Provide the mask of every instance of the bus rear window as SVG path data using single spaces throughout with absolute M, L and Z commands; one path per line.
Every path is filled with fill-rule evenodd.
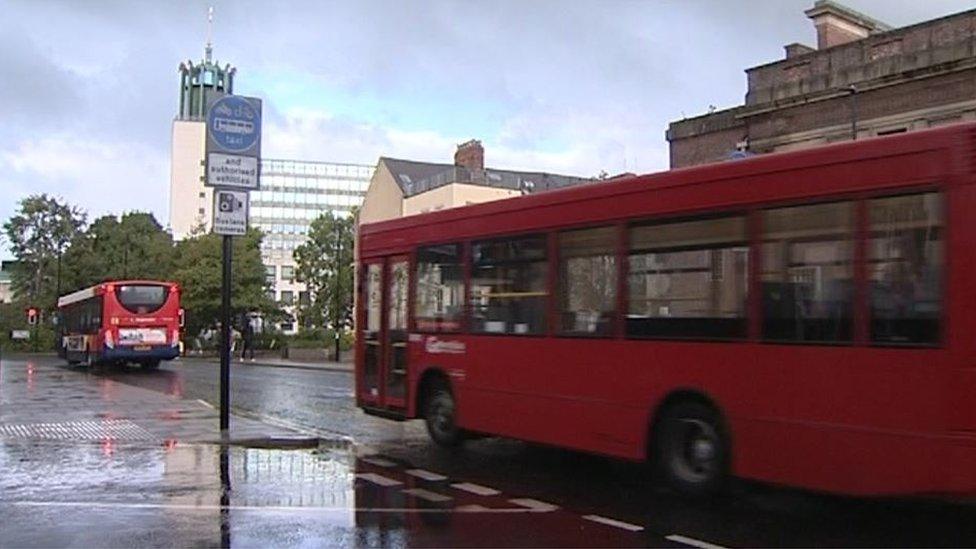
M 116 298 L 123 307 L 130 312 L 137 314 L 142 314 L 155 312 L 162 307 L 168 296 L 168 290 L 165 286 L 149 285 L 123 285 L 117 287 L 115 291 Z

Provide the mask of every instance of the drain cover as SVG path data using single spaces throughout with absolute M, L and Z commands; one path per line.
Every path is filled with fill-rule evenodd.
M 128 420 L 95 420 L 89 421 L 0 425 L 0 436 L 5 437 L 58 440 L 148 440 L 156 438 L 153 434 L 136 424 Z

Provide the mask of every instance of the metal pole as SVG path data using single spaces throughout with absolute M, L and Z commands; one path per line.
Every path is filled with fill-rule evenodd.
M 857 138 L 857 122 L 858 116 L 857 93 L 857 89 L 855 85 L 851 85 L 848 89 L 850 94 L 851 102 L 850 108 L 851 110 L 851 137 L 854 142 Z
M 230 397 L 229 382 L 231 351 L 231 293 L 232 237 L 225 235 L 223 239 L 222 299 L 221 329 L 222 333 L 221 340 L 220 375 L 220 428 L 222 436 L 226 434 L 229 428 L 229 401 Z

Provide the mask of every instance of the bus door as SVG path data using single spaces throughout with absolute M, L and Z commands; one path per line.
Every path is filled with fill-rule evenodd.
M 407 322 L 409 287 L 409 258 L 405 256 L 397 256 L 387 259 L 386 309 L 384 350 L 385 360 L 383 376 L 384 382 L 383 405 L 387 407 L 406 409 L 407 392 L 408 326 Z
M 363 331 L 364 349 L 361 398 L 368 406 L 401 410 L 406 408 L 407 364 L 407 300 L 409 293 L 409 258 L 403 255 L 384 259 L 363 261 L 365 322 Z

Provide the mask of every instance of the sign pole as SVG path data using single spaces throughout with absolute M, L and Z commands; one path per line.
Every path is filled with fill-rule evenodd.
M 230 374 L 232 346 L 232 320 L 231 297 L 232 275 L 232 237 L 247 235 L 249 204 L 249 191 L 259 189 L 261 125 L 261 99 L 226 95 L 209 102 L 207 113 L 207 137 L 205 151 L 205 186 L 214 188 L 212 231 L 222 237 L 221 338 L 220 361 L 220 429 L 222 438 L 226 439 L 229 435 Z
M 232 237 L 226 235 L 222 237 L 223 241 L 222 292 L 221 290 L 222 308 L 221 316 L 222 344 L 220 362 L 220 429 L 222 435 L 226 435 L 229 428 L 229 407 L 230 393 L 229 386 L 232 337 L 231 315 L 232 242 Z

